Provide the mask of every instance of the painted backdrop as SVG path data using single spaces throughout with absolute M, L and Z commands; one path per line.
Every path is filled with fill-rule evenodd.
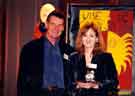
M 106 51 L 111 52 L 115 62 L 118 74 L 119 82 L 119 88 L 125 90 L 130 90 L 131 92 L 132 86 L 132 50 L 133 45 L 132 41 L 133 37 L 132 31 L 133 33 L 133 10 L 131 9 L 125 10 L 114 10 L 98 9 L 100 10 L 94 9 L 80 9 L 78 12 L 79 16 L 77 19 L 74 17 L 71 18 L 70 21 L 71 22 L 70 25 L 69 33 L 70 43 L 72 45 L 74 45 L 74 41 L 77 30 L 74 28 L 78 28 L 83 26 L 88 23 L 94 23 L 98 29 L 99 30 L 101 31 L 104 38 L 104 40 L 106 47 Z M 71 16 L 76 16 L 75 15 L 75 11 L 74 13 L 72 9 L 71 12 Z M 75 21 L 76 23 L 78 18 L 79 20 L 79 21 L 75 26 Z M 77 27 L 78 26 L 80 27 Z

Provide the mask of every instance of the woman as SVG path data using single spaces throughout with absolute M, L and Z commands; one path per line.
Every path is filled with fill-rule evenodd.
M 80 30 L 77 35 L 76 40 L 76 45 L 75 45 L 77 52 L 77 54 L 73 54 L 71 57 L 71 59 L 73 62 L 74 73 L 75 85 L 76 96 L 113 96 L 117 94 L 117 90 L 118 82 L 117 73 L 113 59 L 110 53 L 104 52 L 103 47 L 101 36 L 98 32 L 93 24 L 89 24 L 91 25 L 87 25 L 80 29 Z

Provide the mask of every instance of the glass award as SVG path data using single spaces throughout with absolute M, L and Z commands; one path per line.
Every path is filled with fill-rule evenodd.
M 89 63 L 91 64 L 87 64 L 86 68 L 87 66 L 86 71 L 86 73 L 85 78 L 86 82 L 95 82 L 95 72 L 97 68 L 97 64 L 95 64 Z

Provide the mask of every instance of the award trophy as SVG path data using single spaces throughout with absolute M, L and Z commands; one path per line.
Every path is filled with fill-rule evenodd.
M 89 71 L 87 69 L 87 72 L 85 76 L 86 83 L 87 82 L 94 82 L 95 80 L 94 81 L 95 76 L 94 75 L 94 71 L 93 70 Z
M 90 63 L 92 64 L 87 64 L 87 69 L 85 77 L 86 82 L 95 82 L 95 72 L 97 68 L 97 64 L 94 64 Z

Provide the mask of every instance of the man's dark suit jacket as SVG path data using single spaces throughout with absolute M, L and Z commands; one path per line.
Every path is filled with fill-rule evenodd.
M 99 82 L 98 83 L 100 84 L 100 89 L 101 89 L 105 92 L 115 92 L 119 91 L 117 89 L 119 81 L 118 80 L 116 68 L 112 57 L 110 53 L 103 53 L 105 52 L 98 54 L 94 56 L 93 57 L 91 62 L 94 64 L 97 64 L 97 68 L 95 74 L 95 80 Z M 71 57 L 71 61 L 73 62 L 74 67 L 74 71 L 75 73 L 74 74 L 75 80 L 83 81 L 84 83 L 85 79 L 86 69 L 85 57 L 81 55 L 77 54 L 76 54 Z
M 41 89 L 43 81 L 43 51 L 44 37 L 41 38 L 36 40 L 34 40 L 25 45 L 24 46 L 21 51 L 20 59 L 20 63 L 19 72 L 17 83 L 17 89 L 18 96 L 39 96 Z M 65 88 L 66 90 L 70 90 L 71 84 L 72 82 L 71 77 L 71 68 L 70 63 L 68 59 L 68 54 L 69 56 L 72 51 L 73 53 L 73 49 L 68 45 L 64 43 L 60 42 L 59 44 L 62 57 L 63 57 L 64 71 L 64 78 Z M 66 55 L 66 57 L 63 56 Z

